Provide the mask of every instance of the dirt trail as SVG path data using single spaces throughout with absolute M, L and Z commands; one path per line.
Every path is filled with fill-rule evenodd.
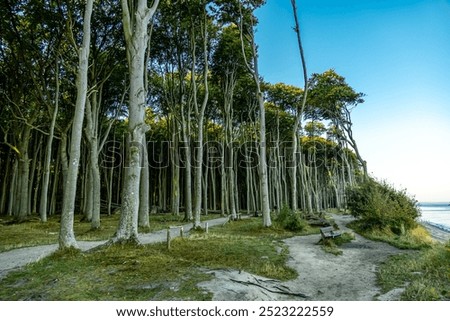
M 299 277 L 295 280 L 274 284 L 274 280 L 269 280 L 240 271 L 211 271 L 216 277 L 212 280 L 199 285 L 215 294 L 213 300 L 306 300 L 298 296 L 287 295 L 275 293 L 278 287 L 288 288 L 289 292 L 306 294 L 308 300 L 328 300 L 332 301 L 339 300 L 350 300 L 361 301 L 374 300 L 381 291 L 376 284 L 376 271 L 378 266 L 390 256 L 402 251 L 384 243 L 371 241 L 357 235 L 353 242 L 342 245 L 343 254 L 338 256 L 324 252 L 317 243 L 320 239 L 320 235 L 308 235 L 295 237 L 285 240 L 285 244 L 289 247 L 290 258 L 287 264 L 298 271 Z M 343 231 L 348 231 L 345 225 L 353 219 L 350 215 L 332 215 L 335 221 Z M 402 290 L 396 290 L 379 297 L 380 300 L 397 300 Z M 248 285 L 248 283 L 254 283 L 259 285 Z M 268 289 L 263 289 L 261 285 Z
M 376 295 L 380 293 L 380 289 L 376 284 L 376 273 L 378 266 L 390 256 L 402 251 L 385 243 L 371 241 L 356 234 L 354 240 L 341 246 L 343 254 L 338 256 L 324 252 L 317 244 L 318 238 L 313 236 L 297 237 L 286 240 L 286 243 L 289 247 L 291 257 L 289 264 L 299 272 L 299 278 L 287 284 L 293 287 L 297 287 L 310 296 L 310 300 L 373 300 Z M 342 230 L 350 231 L 344 226 L 354 218 L 347 215 L 334 215 L 333 218 Z

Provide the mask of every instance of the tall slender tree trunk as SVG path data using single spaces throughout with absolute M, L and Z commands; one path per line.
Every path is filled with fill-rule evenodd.
M 59 189 L 59 177 L 60 173 L 62 170 L 60 172 L 61 154 L 61 147 L 60 145 L 57 152 L 56 159 L 54 169 L 53 181 L 52 186 L 52 190 L 51 194 L 49 207 L 48 212 L 48 216 L 51 216 L 55 214 L 56 210 L 56 205 L 57 193 Z
M 87 101 L 86 106 L 86 136 L 89 147 L 89 158 L 88 165 L 86 168 L 86 176 L 88 179 L 86 184 L 87 190 L 87 199 L 89 199 L 87 216 L 89 221 L 91 221 L 91 228 L 96 229 L 100 228 L 100 216 L 101 194 L 101 187 L 100 176 L 99 161 L 98 157 L 99 153 L 98 146 L 99 148 L 98 139 L 98 119 L 97 121 L 98 113 L 97 93 L 92 93 L 92 99 Z
M 144 134 L 143 141 L 143 150 L 142 165 L 140 181 L 140 191 L 139 212 L 138 216 L 139 218 L 139 226 L 142 227 L 147 228 L 150 226 L 149 219 L 149 167 L 147 145 L 146 138 Z
M 183 134 L 185 161 L 185 175 L 184 179 L 185 187 L 184 195 L 185 211 L 185 215 L 184 219 L 187 221 L 191 221 L 193 219 L 192 208 L 192 187 L 191 164 L 191 149 L 190 145 L 189 136 L 187 133 L 187 129 L 183 127 Z M 187 125 L 181 125 L 184 127 Z
M 11 216 L 17 213 L 17 207 L 18 203 L 16 201 L 17 191 L 18 185 L 17 183 L 18 161 L 16 157 L 13 164 L 11 181 L 10 188 L 8 205 L 7 214 L 9 216 Z
M 138 222 L 141 169 L 142 143 L 144 135 L 148 128 L 144 121 L 145 115 L 146 92 L 144 79 L 145 71 L 146 51 L 148 43 L 148 27 L 150 20 L 153 16 L 159 3 L 159 0 L 155 0 L 151 8 L 147 7 L 147 0 L 139 0 L 135 3 L 127 0 L 122 0 L 123 21 L 123 25 L 126 43 L 130 85 L 129 94 L 129 107 L 128 132 L 130 144 L 127 153 L 127 167 L 125 173 L 123 185 L 122 208 L 118 229 L 112 242 L 139 242 L 138 237 Z
M 17 221 L 23 221 L 27 217 L 28 213 L 29 184 L 30 161 L 29 156 L 28 150 L 31 133 L 31 127 L 27 124 L 23 129 L 21 135 L 21 140 L 19 144 L 19 150 L 20 152 L 18 172 L 19 173 L 18 180 L 19 191 L 18 196 L 18 204 Z
M 0 214 L 4 214 L 6 213 L 7 193 L 7 187 L 9 182 L 7 179 L 3 179 L 1 190 L 0 205 Z M 6 158 L 6 166 L 4 174 L 4 177 L 11 177 L 11 172 L 10 174 L 11 168 L 11 154 L 9 151 Z
M 294 211 L 297 210 L 298 201 L 297 180 L 297 164 L 299 159 L 301 162 L 301 155 L 299 158 L 298 145 L 298 131 L 301 126 L 301 121 L 306 104 L 307 97 L 308 91 L 308 80 L 306 62 L 301 37 L 300 27 L 297 13 L 296 0 L 291 0 L 291 4 L 292 6 L 295 23 L 295 29 L 301 59 L 303 79 L 304 83 L 304 88 L 302 102 L 301 106 L 296 112 L 296 118 L 293 131 L 293 135 L 292 162 L 292 171 L 291 190 L 292 208 Z M 303 175 L 302 171 L 299 175 Z
M 93 0 L 86 0 L 83 25 L 83 38 L 81 47 L 79 49 L 79 60 L 77 78 L 77 96 L 73 121 L 70 151 L 70 158 L 67 175 L 67 179 L 65 183 L 63 202 L 63 208 L 61 218 L 59 241 L 59 246 L 61 249 L 73 247 L 78 248 L 73 229 L 77 183 L 78 172 L 80 156 L 80 146 L 81 140 L 85 106 L 86 102 L 88 83 L 87 78 L 88 74 L 91 28 L 91 19 L 93 8 Z
M 200 107 L 199 105 L 197 95 L 197 86 L 195 77 L 192 76 L 194 108 L 197 120 L 197 141 L 198 145 L 196 151 L 196 155 L 194 163 L 195 172 L 194 183 L 194 227 L 200 226 L 200 218 L 202 202 L 202 187 L 203 165 L 203 155 L 204 151 L 203 147 L 204 135 L 204 116 L 209 97 L 209 89 L 208 78 L 209 74 L 208 55 L 208 41 L 207 32 L 206 9 L 204 7 L 204 20 L 200 24 L 203 43 L 203 82 L 204 96 Z M 192 53 L 193 58 L 192 67 L 192 74 L 195 75 L 196 61 L 195 39 L 194 38 Z M 195 36 L 193 32 L 192 36 Z
M 36 148 L 33 153 L 34 156 L 32 162 L 31 172 L 31 176 L 29 182 L 29 192 L 28 190 L 29 196 L 28 213 L 37 213 L 37 195 L 39 191 L 39 187 L 41 175 L 41 159 L 42 140 L 42 136 L 39 136 L 39 142 Z M 36 184 L 34 183 L 36 178 Z
M 179 185 L 180 177 L 180 159 L 178 144 L 179 138 L 179 134 L 177 130 L 175 120 L 172 120 L 172 140 L 171 153 L 172 157 L 171 158 L 172 173 L 171 196 L 171 202 L 172 214 L 177 216 L 179 215 L 180 199 L 180 183 Z
M 50 177 L 50 167 L 51 163 L 52 147 L 54 136 L 54 131 L 56 123 L 56 118 L 58 113 L 59 105 L 59 92 L 60 88 L 59 75 L 59 65 L 57 61 L 56 66 L 56 82 L 55 103 L 52 114 L 49 132 L 47 139 L 47 143 L 46 147 L 44 164 L 43 169 L 43 173 L 41 193 L 39 210 L 41 222 L 47 222 L 48 206 L 48 192 Z
M 240 30 L 241 46 L 242 52 L 247 68 L 251 74 L 255 83 L 256 89 L 256 96 L 259 108 L 259 155 L 260 192 L 261 210 L 263 218 L 263 227 L 269 227 L 272 225 L 270 211 L 269 190 L 267 168 L 267 153 L 266 130 L 265 110 L 263 94 L 261 88 L 261 82 L 259 73 L 257 49 L 254 40 L 254 28 L 253 24 L 249 27 L 250 34 L 248 34 L 250 41 L 250 48 L 252 51 L 252 65 L 249 64 L 246 58 L 244 35 L 243 17 L 241 12 L 240 22 L 241 20 Z

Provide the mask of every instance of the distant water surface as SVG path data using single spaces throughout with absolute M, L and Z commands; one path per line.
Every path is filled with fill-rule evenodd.
M 422 202 L 418 204 L 422 214 L 420 220 L 428 223 L 442 230 L 450 232 L 450 202 Z

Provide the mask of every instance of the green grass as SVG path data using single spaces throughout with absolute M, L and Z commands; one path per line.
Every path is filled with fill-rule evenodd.
M 58 238 L 60 225 L 59 224 L 59 217 L 54 216 L 49 218 L 48 222 L 44 223 L 40 222 L 38 216 L 31 216 L 28 221 L 20 223 L 15 223 L 11 218 L 3 218 L 0 222 L 0 252 L 7 251 L 13 249 L 24 247 L 58 243 Z M 92 230 L 90 222 L 82 221 L 82 216 L 76 215 L 74 221 L 74 232 L 77 240 L 84 241 L 92 241 L 107 240 L 113 236 L 118 226 L 119 214 L 109 216 L 101 215 L 101 228 Z M 146 233 L 167 228 L 168 226 L 184 224 L 183 220 L 183 216 L 174 216 L 167 213 L 162 215 L 150 215 L 150 228 L 140 228 L 139 233 Z M 218 215 L 210 215 L 206 216 L 202 216 L 202 220 L 206 220 L 219 217 Z
M 234 235 L 238 234 L 242 236 L 252 236 L 264 238 L 267 237 L 279 240 L 299 235 L 304 235 L 317 234 L 320 232 L 319 228 L 312 227 L 306 226 L 304 230 L 300 232 L 295 232 L 283 229 L 280 223 L 276 221 L 272 221 L 272 226 L 268 228 L 264 227 L 261 222 L 261 218 L 251 218 L 235 221 L 231 221 L 226 225 L 226 229 L 220 232 L 223 234 Z
M 200 282 L 212 278 L 203 269 L 237 269 L 271 278 L 283 280 L 292 279 L 297 276 L 296 272 L 286 265 L 288 253 L 286 248 L 280 240 L 288 236 L 299 235 L 276 228 L 263 228 L 259 217 L 229 223 L 222 227 L 211 228 L 208 234 L 199 232 L 186 239 L 176 238 L 172 241 L 170 251 L 163 243 L 141 246 L 117 245 L 101 248 L 94 252 L 84 253 L 78 251 L 58 252 L 26 267 L 19 271 L 13 272 L 0 282 L 0 300 L 210 300 L 212 295 L 196 285 Z M 312 229 L 304 233 L 313 233 Z
M 429 248 L 413 253 L 402 255 L 392 257 L 380 267 L 378 274 L 378 281 L 384 292 L 387 292 L 395 288 L 406 288 L 401 297 L 402 300 L 420 301 L 424 300 L 428 301 L 435 300 L 450 300 L 450 242 L 446 244 L 437 244 Z

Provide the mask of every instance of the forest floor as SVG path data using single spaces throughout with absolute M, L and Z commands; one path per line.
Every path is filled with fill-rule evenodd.
M 43 245 L 20 248 L 4 252 L 0 252 L 0 280 L 6 276 L 10 272 L 18 269 L 30 263 L 35 262 L 55 252 L 58 248 L 58 244 L 53 244 L 49 245 Z M 165 242 L 167 239 L 167 229 L 139 235 L 139 239 L 142 244 L 148 244 L 161 242 Z M 87 251 L 106 243 L 108 241 L 78 241 L 77 243 L 79 248 L 83 251 Z M 225 224 L 229 218 L 223 217 L 207 221 L 209 227 Z M 188 231 L 192 226 L 192 223 L 189 223 L 172 228 L 172 233 L 179 233 L 180 226 L 183 226 L 184 231 Z
M 401 250 L 382 242 L 371 241 L 355 233 L 355 239 L 338 247 L 342 251 L 342 255 L 335 255 L 324 251 L 318 243 L 321 235 L 315 234 L 304 236 L 297 236 L 283 240 L 289 251 L 288 266 L 296 270 L 299 276 L 295 280 L 283 281 L 270 279 L 238 270 L 209 270 L 203 269 L 202 272 L 215 276 L 211 280 L 198 283 L 199 287 L 213 294 L 212 300 L 267 300 L 274 301 L 285 300 L 325 300 L 329 301 L 342 300 L 360 301 L 365 300 L 398 300 L 403 292 L 403 288 L 396 288 L 383 295 L 377 283 L 377 271 L 380 265 L 392 255 L 411 252 L 407 250 Z M 11 271 L 19 269 L 29 263 L 34 262 L 54 252 L 58 246 L 54 244 L 17 249 L 0 253 L 0 280 Z M 140 234 L 140 239 L 143 244 L 166 242 L 166 230 L 145 234 Z M 354 232 L 345 226 L 353 220 L 352 216 L 331 214 L 336 224 L 345 232 Z M 105 243 L 104 241 L 88 242 L 79 240 L 78 245 L 84 251 L 88 250 Z M 439 240 L 443 238 L 448 240 L 449 234 L 442 234 L 428 226 L 432 236 Z M 209 227 L 223 225 L 228 218 L 220 218 L 208 221 Z M 186 232 L 193 224 L 186 224 L 184 228 Z M 179 227 L 173 233 L 178 233 Z

